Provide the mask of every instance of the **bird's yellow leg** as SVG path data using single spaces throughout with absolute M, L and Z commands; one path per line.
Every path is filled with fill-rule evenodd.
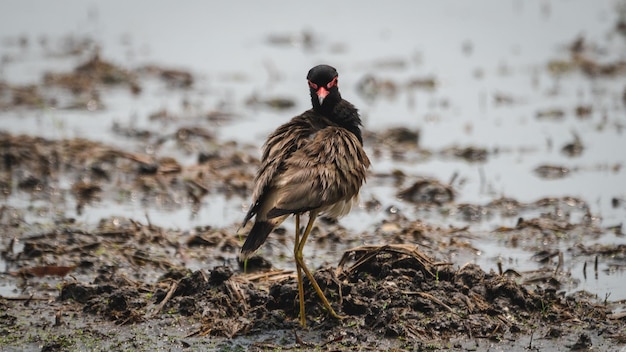
M 297 273 L 299 302 L 300 314 L 300 322 L 302 327 L 306 327 L 305 303 L 304 296 L 304 292 L 302 276 L 302 270 L 299 263 L 297 259 L 295 261 L 296 263 Z M 294 257 L 297 258 L 297 250 L 299 246 L 300 238 L 300 214 L 295 214 L 295 221 L 296 227 L 295 234 Z
M 309 216 L 309 220 L 306 228 L 304 233 L 297 244 L 297 247 L 294 254 L 297 266 L 301 267 L 304 272 L 311 282 L 319 297 L 324 305 L 328 310 L 332 316 L 338 319 L 343 319 L 344 317 L 338 315 L 331 306 L 318 284 L 304 262 L 303 257 L 303 248 L 307 238 L 311 231 L 318 212 L 311 211 Z M 302 319 L 303 311 L 301 305 L 301 322 L 303 321 Z

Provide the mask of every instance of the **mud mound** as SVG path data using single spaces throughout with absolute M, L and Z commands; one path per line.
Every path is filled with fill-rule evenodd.
M 585 325 L 586 320 L 594 321 L 594 327 L 616 335 L 618 327 L 607 319 L 607 309 L 583 299 L 567 297 L 552 290 L 526 288 L 505 275 L 484 272 L 473 263 L 454 270 L 451 265 L 436 262 L 411 245 L 387 245 L 355 248 L 346 252 L 338 267 L 319 270 L 314 274 L 328 298 L 347 318 L 341 322 L 327 315 L 310 285 L 305 281 L 307 317 L 312 320 L 312 329 L 328 333 L 338 329 L 351 336 L 367 331 L 379 335 L 414 340 L 445 340 L 457 337 L 504 339 L 519 333 L 530 334 L 538 327 L 557 324 Z M 235 275 L 229 267 L 219 266 L 206 274 L 202 271 L 169 271 L 154 285 L 136 282 L 116 275 L 98 277 L 97 284 L 87 285 L 74 282 L 63 285 L 59 297 L 60 301 L 73 301 L 84 306 L 84 313 L 100 315 L 119 324 L 126 324 L 158 318 L 166 313 L 198 318 L 202 325 L 190 336 L 212 335 L 231 338 L 274 330 L 298 328 L 297 287 L 294 275 L 283 271 Z

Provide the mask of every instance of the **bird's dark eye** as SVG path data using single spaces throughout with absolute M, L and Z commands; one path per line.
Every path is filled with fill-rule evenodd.
M 337 85 L 338 77 L 334 77 L 336 78 L 332 78 L 334 79 L 332 80 L 327 84 L 327 88 L 330 89 L 335 86 Z
M 309 80 L 308 83 L 309 86 L 313 89 L 317 89 L 318 87 L 318 85 L 314 83 Z

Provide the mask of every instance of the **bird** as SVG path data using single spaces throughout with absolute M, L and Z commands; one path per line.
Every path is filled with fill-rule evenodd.
M 291 215 L 295 216 L 294 258 L 297 271 L 300 323 L 306 328 L 306 320 L 304 302 L 303 271 L 309 280 L 326 309 L 334 318 L 343 319 L 333 309 L 305 263 L 303 256 L 303 248 L 318 215 L 323 215 L 330 218 L 337 218 L 347 214 L 354 203 L 358 202 L 358 196 L 361 186 L 365 183 L 370 161 L 363 147 L 362 122 L 356 106 L 341 98 L 338 86 L 338 72 L 333 66 L 322 64 L 308 70 L 307 81 L 310 93 L 312 108 L 284 123 L 269 135 L 263 147 L 261 162 L 255 178 L 251 205 L 242 223 L 241 229 L 255 216 L 255 220 L 240 251 L 240 260 L 244 262 L 262 245 L 273 230 Z M 308 222 L 301 235 L 300 217 L 308 212 Z

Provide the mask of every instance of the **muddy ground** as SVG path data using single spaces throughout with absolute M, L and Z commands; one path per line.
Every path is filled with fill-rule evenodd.
M 439 229 L 395 215 L 375 232 L 390 239 L 389 245 L 357 247 L 346 252 L 337 265 L 318 269 L 315 275 L 336 309 L 348 318 L 340 322 L 327 315 L 310 286 L 306 285 L 309 328 L 301 329 L 298 322 L 297 285 L 292 271 L 272 270 L 264 257 L 250 262 L 255 272 L 242 273 L 234 260 L 240 240 L 234 232 L 226 229 L 196 229 L 190 233 L 182 233 L 123 218 L 103 219 L 96 229 L 87 229 L 67 219 L 46 230 L 30 232 L 16 208 L 4 207 L 2 214 L 4 230 L 13 234 L 13 239 L 2 253 L 11 270 L 4 274 L 17 281 L 20 294 L 1 299 L 2 342 L 5 350 L 39 349 L 47 351 L 84 349 L 89 350 L 172 350 L 217 348 L 221 350 L 315 348 L 339 350 L 396 348 L 414 350 L 500 350 L 512 345 L 519 349 L 542 350 L 549 347 L 570 350 L 610 350 L 626 342 L 622 313 L 612 313 L 612 304 L 582 293 L 566 295 L 559 288 L 568 275 L 558 268 L 534 273 L 520 273 L 509 267 L 501 273 L 487 273 L 474 264 L 458 267 L 434 260 L 441 252 L 464 250 L 463 242 L 456 239 L 471 235 L 463 229 Z M 591 224 L 573 224 L 547 215 L 538 219 L 521 220 L 515 228 L 500 230 L 506 237 L 559 235 L 568 236 L 602 231 Z M 224 265 L 192 271 L 185 267 L 186 260 L 205 256 L 223 258 Z M 351 240 L 337 234 L 336 225 L 320 222 L 319 231 L 329 233 L 325 241 L 336 242 Z M 564 200 L 551 200 L 546 208 L 561 206 Z M 624 252 L 624 248 L 611 248 L 611 255 Z M 551 260 L 547 252 L 541 260 Z M 16 250 L 18 239 L 23 249 Z
M 375 197 L 363 198 L 360 211 L 384 215 L 384 220 L 361 234 L 350 231 L 329 218 L 318 221 L 307 247 L 318 248 L 326 254 L 314 274 L 335 309 L 347 318 L 339 321 L 327 315 L 310 285 L 305 281 L 308 328 L 302 329 L 298 322 L 297 284 L 290 263 L 293 229 L 288 222 L 273 233 L 266 248 L 248 262 L 246 273 L 236 258 L 245 230 L 238 232 L 237 223 L 223 227 L 168 228 L 152 224 L 150 217 L 105 216 L 86 223 L 73 218 L 103 206 L 124 208 L 125 203 L 168 210 L 189 206 L 193 215 L 217 196 L 247 203 L 259 158 L 258 146 L 220 140 L 209 125 L 237 118 L 226 111 L 210 111 L 171 133 L 114 125 L 110 132 L 147 148 L 127 148 L 86 139 L 52 139 L 0 131 L 1 257 L 5 270 L 0 275 L 4 293 L 0 299 L 0 347 L 3 351 L 130 350 L 271 350 L 294 349 L 343 350 L 507 350 L 620 351 L 626 344 L 624 303 L 579 290 L 564 258 L 585 257 L 584 277 L 598 275 L 598 263 L 609 263 L 610 270 L 622 270 L 626 264 L 626 245 L 587 245 L 588 240 L 609 234 L 623 240 L 622 224 L 604 224 L 584 200 L 572 197 L 545 197 L 529 203 L 502 197 L 486 204 L 457 203 L 460 182 L 407 175 L 401 171 L 368 175 L 368 184 L 391 184 L 398 202 L 413 204 L 420 218 L 385 207 Z M 188 89 L 194 85 L 194 73 L 154 65 L 131 69 L 109 62 L 90 46 L 77 43 L 71 48 L 86 58 L 70 72 L 46 72 L 39 84 L 22 86 L 0 81 L 0 109 L 28 114 L 47 109 L 105 109 L 100 92 L 113 89 L 138 96 L 146 81 L 158 81 L 174 90 Z M 480 164 L 498 151 L 472 146 L 430 150 L 419 145 L 420 130 L 393 128 L 382 131 L 366 131 L 365 143 L 374 160 L 385 157 L 402 160 L 452 158 Z M 453 263 L 449 258 L 470 257 L 479 251 L 471 242 L 476 238 L 500 241 L 506 248 L 527 250 L 542 269 L 522 272 L 516 262 L 498 261 L 498 271 L 486 272 L 477 265 Z M 595 77 L 607 75 L 626 76 L 626 62 L 597 63 L 584 56 L 573 41 L 570 59 L 552 63 L 554 70 L 569 70 Z M 439 226 L 429 223 L 429 217 L 448 216 L 458 222 L 475 222 L 485 218 L 517 219 L 514 226 L 497 226 L 486 234 L 475 232 L 468 226 Z M 558 179 L 571 171 L 553 164 L 536 168 L 537 177 Z M 294 104 L 287 98 L 249 101 L 280 113 Z M 176 124 L 181 118 L 162 110 L 150 116 L 155 122 Z M 584 147 L 577 138 L 563 150 L 575 156 Z M 144 151 L 161 149 L 173 150 L 180 158 Z M 615 208 L 624 207 L 625 198 L 613 198 Z M 550 118 L 559 112 L 543 112 L 536 118 Z M 421 82 L 432 88 L 436 81 Z

